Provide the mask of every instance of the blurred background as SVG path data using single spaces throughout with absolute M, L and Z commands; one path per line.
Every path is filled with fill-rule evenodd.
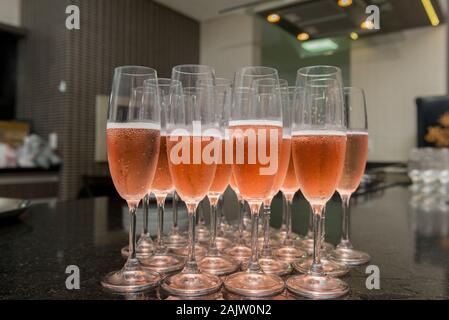
M 342 67 L 345 85 L 364 87 L 367 96 L 369 119 L 369 167 L 401 167 L 407 163 L 412 149 L 418 146 L 444 148 L 449 146 L 448 48 L 447 1 L 427 0 L 135 0 L 0 0 L 0 197 L 24 198 L 39 202 L 108 195 L 115 193 L 108 171 L 105 142 L 105 123 L 113 69 L 121 65 L 145 65 L 157 69 L 160 77 L 168 77 L 174 65 L 191 63 L 215 66 L 217 76 L 232 78 L 236 68 L 249 65 L 264 65 L 278 68 L 281 77 L 294 84 L 297 69 L 303 66 L 322 64 Z M 66 7 L 74 4 L 80 8 L 80 30 L 66 29 Z M 380 29 L 367 22 L 366 8 L 372 4 L 379 8 Z

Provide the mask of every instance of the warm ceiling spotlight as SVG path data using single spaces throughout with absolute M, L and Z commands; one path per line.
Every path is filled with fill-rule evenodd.
M 352 5 L 353 1 L 351 0 L 338 0 L 338 5 L 341 7 L 350 7 L 348 6 Z
M 297 35 L 297 39 L 300 41 L 306 41 L 310 39 L 310 35 L 309 34 L 304 32 L 305 33 L 301 33 Z
M 425 10 L 432 25 L 433 26 L 438 26 L 440 23 L 440 21 L 436 12 L 431 1 L 432 0 L 421 0 L 422 4 L 423 5 Z
M 279 15 L 275 13 L 271 13 L 273 14 L 269 14 L 266 19 L 270 23 L 276 23 L 280 21 L 281 19 L 280 15 Z
M 350 38 L 353 40 L 357 40 L 359 37 L 358 33 L 354 32 L 351 32 L 350 34 Z
M 364 29 L 371 30 L 375 28 L 374 23 L 370 20 L 366 20 L 361 23 L 361 28 Z

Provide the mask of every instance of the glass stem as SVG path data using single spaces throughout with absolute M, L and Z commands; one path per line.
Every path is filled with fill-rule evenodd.
M 196 217 L 196 211 L 198 204 L 186 203 L 188 211 L 189 217 L 189 246 L 188 257 L 183 273 L 198 273 L 198 269 L 195 256 L 195 244 L 196 240 L 195 239 Z
M 313 239 L 314 235 L 313 226 L 313 215 L 314 215 L 312 210 L 310 210 L 309 213 L 309 217 L 308 228 L 306 238 L 309 239 Z
M 198 206 L 197 213 L 197 225 L 200 226 L 204 225 L 203 208 L 201 204 L 201 202 Z
M 282 202 L 283 206 L 282 215 L 282 219 L 281 226 L 280 230 L 282 231 L 286 231 L 287 229 L 286 223 L 286 219 L 287 203 L 285 195 L 283 193 Z
M 208 252 L 208 256 L 214 256 L 218 255 L 218 251 L 216 241 L 217 231 L 218 227 L 217 222 L 217 203 L 215 203 L 211 205 L 210 226 L 210 243 Z
M 150 203 L 149 205 L 150 200 L 150 196 L 148 195 L 147 194 L 144 198 L 143 203 L 143 223 L 142 236 L 147 236 L 149 239 L 149 209 Z
M 313 261 L 310 271 L 312 275 L 323 275 L 323 268 L 321 262 L 321 254 L 322 232 L 322 215 L 324 207 L 323 205 L 312 205 L 313 215 L 313 224 L 314 238 Z
M 128 260 L 136 260 L 136 214 L 137 206 L 136 206 L 130 205 L 132 206 L 129 206 L 130 219 L 129 232 L 129 253 Z
M 223 204 L 222 199 L 220 196 L 217 200 L 217 205 L 216 203 L 217 209 L 216 207 L 217 223 L 217 231 L 216 235 L 218 234 L 222 237 L 226 236 L 225 235 L 225 230 L 223 227 L 224 222 L 223 209 Z
M 173 233 L 177 233 L 178 229 L 178 196 L 176 192 L 174 192 L 173 197 L 173 222 L 172 231 Z
M 325 223 L 326 213 L 326 209 L 324 206 L 322 211 L 321 218 L 321 247 L 323 250 L 324 246 L 326 233 Z
M 138 202 L 128 202 L 129 211 L 130 215 L 129 228 L 129 245 L 128 249 L 129 253 L 128 258 L 121 272 L 124 273 L 132 271 L 136 271 L 140 269 L 140 264 L 136 256 L 136 213 L 138 205 Z
M 260 266 L 258 262 L 258 250 L 257 246 L 258 238 L 259 213 L 260 206 L 259 204 L 253 205 L 255 204 L 251 205 L 251 221 L 252 225 L 251 238 L 251 250 L 252 252 L 249 265 L 248 268 L 248 272 L 253 273 L 258 272 L 261 270 Z
M 239 201 L 239 222 L 238 239 L 239 237 L 238 244 L 240 245 L 244 245 L 244 214 L 245 206 L 245 202 L 243 199 Z
M 291 212 L 292 206 L 292 197 L 286 195 L 286 234 L 283 245 L 286 246 L 291 246 L 293 245 L 292 234 L 292 216 Z
M 342 204 L 342 235 L 340 243 L 338 247 L 343 248 L 352 249 L 353 247 L 350 238 L 350 199 L 351 195 L 349 194 L 341 194 Z
M 264 203 L 264 209 L 263 214 L 264 214 L 263 218 L 264 226 L 264 241 L 261 256 L 265 257 L 269 257 L 272 255 L 270 243 L 270 224 L 271 208 L 270 204 L 266 203 L 265 205 Z
M 156 249 L 156 253 L 161 254 L 166 252 L 163 242 L 163 236 L 164 216 L 165 202 L 166 196 L 162 196 L 157 198 L 158 206 L 158 225 L 157 238 Z

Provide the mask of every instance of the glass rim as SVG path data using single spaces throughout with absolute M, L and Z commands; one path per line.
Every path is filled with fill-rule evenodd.
M 303 87 L 293 86 L 289 86 L 284 89 L 286 89 L 288 93 L 294 93 L 304 91 L 305 88 Z
M 160 78 L 156 79 L 148 79 L 144 81 L 144 86 L 150 86 L 149 84 L 150 82 L 154 82 L 157 83 L 157 86 L 165 87 L 170 86 L 182 86 L 181 81 L 172 79 L 170 78 Z
M 339 67 L 327 65 L 314 65 L 316 66 L 311 66 L 305 67 L 298 69 L 297 74 L 298 76 L 311 77 L 324 77 L 334 75 L 340 73 L 341 75 L 341 70 Z M 316 74 L 307 73 L 304 71 L 311 70 L 312 70 L 315 69 L 329 70 L 329 72 L 322 74 L 324 73 Z
M 287 80 L 285 79 L 279 79 L 279 86 L 284 88 L 288 88 L 289 86 L 289 84 Z M 281 84 L 282 83 L 284 84 Z
M 364 95 L 365 95 L 365 90 L 363 88 L 354 86 L 346 86 L 348 87 L 343 87 L 343 92 L 345 93 L 349 93 L 354 91 L 355 92 L 360 93 Z
M 201 79 L 196 83 L 200 83 L 202 86 L 204 82 L 204 86 L 213 87 L 225 87 L 227 86 L 232 87 L 233 82 L 230 79 L 221 77 L 217 77 L 216 76 L 215 81 L 212 79 Z
M 338 82 L 336 79 L 330 78 L 318 78 L 316 79 L 310 80 L 306 82 L 305 87 L 305 88 L 310 87 L 315 88 L 328 87 L 330 86 L 326 83 L 333 84 L 337 84 L 338 87 Z
M 232 85 L 233 81 L 227 78 L 221 77 L 216 77 L 215 80 L 215 85 L 218 86 L 228 86 L 232 87 Z
M 254 88 L 247 86 L 239 86 L 237 87 L 233 87 L 233 91 L 237 93 L 242 93 L 246 92 L 249 93 L 254 92 L 252 93 L 256 92 L 255 88 Z
M 131 76 L 144 76 L 155 75 L 157 79 L 157 72 L 158 71 L 153 68 L 144 66 L 136 65 L 123 65 L 125 66 L 120 66 L 115 68 L 115 73 L 118 74 L 126 75 Z M 130 70 L 131 69 L 139 69 L 143 71 L 145 70 L 148 72 L 142 73 L 136 73 L 126 72 L 126 70 Z
M 262 66 L 244 66 L 246 67 L 241 67 L 241 68 L 237 70 L 236 74 L 240 74 L 245 77 L 261 77 L 273 75 L 277 75 L 278 77 L 278 70 L 272 67 Z M 243 72 L 246 70 L 252 70 L 250 69 L 257 70 L 269 70 L 273 71 L 271 73 L 261 74 L 244 74 Z
M 285 89 L 286 88 L 288 87 L 288 81 L 284 79 L 280 79 L 276 80 L 271 78 L 263 78 L 259 79 L 255 79 L 254 82 L 255 83 L 260 86 L 272 86 L 276 85 L 276 87 Z M 268 83 L 263 83 L 264 81 Z M 269 83 L 270 81 L 273 83 Z M 277 86 L 276 84 L 277 81 Z
M 182 65 L 178 65 L 173 67 L 172 72 L 181 73 L 179 74 L 198 75 L 202 75 L 212 73 L 214 76 L 215 72 L 214 68 L 208 65 L 194 64 L 184 64 Z M 180 70 L 183 68 L 188 68 L 186 67 L 194 67 L 199 69 L 206 70 L 207 71 L 199 72 L 190 72 Z

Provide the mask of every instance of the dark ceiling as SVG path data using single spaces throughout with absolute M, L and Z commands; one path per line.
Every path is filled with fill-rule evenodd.
M 425 26 L 431 26 L 429 19 L 423 6 L 421 0 L 353 0 L 353 4 L 348 7 L 340 7 L 337 0 L 308 0 L 291 5 L 277 8 L 258 13 L 265 18 L 270 14 L 277 13 L 282 18 L 277 24 L 282 28 L 295 35 L 304 32 L 308 33 L 312 39 L 340 36 L 353 32 L 357 32 L 361 36 L 371 36 L 376 34 L 393 32 L 413 28 Z M 368 16 L 365 12 L 366 7 L 370 5 L 377 5 L 380 10 L 380 30 L 367 30 L 361 29 L 361 24 Z M 431 0 L 432 3 L 441 23 L 446 21 L 437 0 Z

